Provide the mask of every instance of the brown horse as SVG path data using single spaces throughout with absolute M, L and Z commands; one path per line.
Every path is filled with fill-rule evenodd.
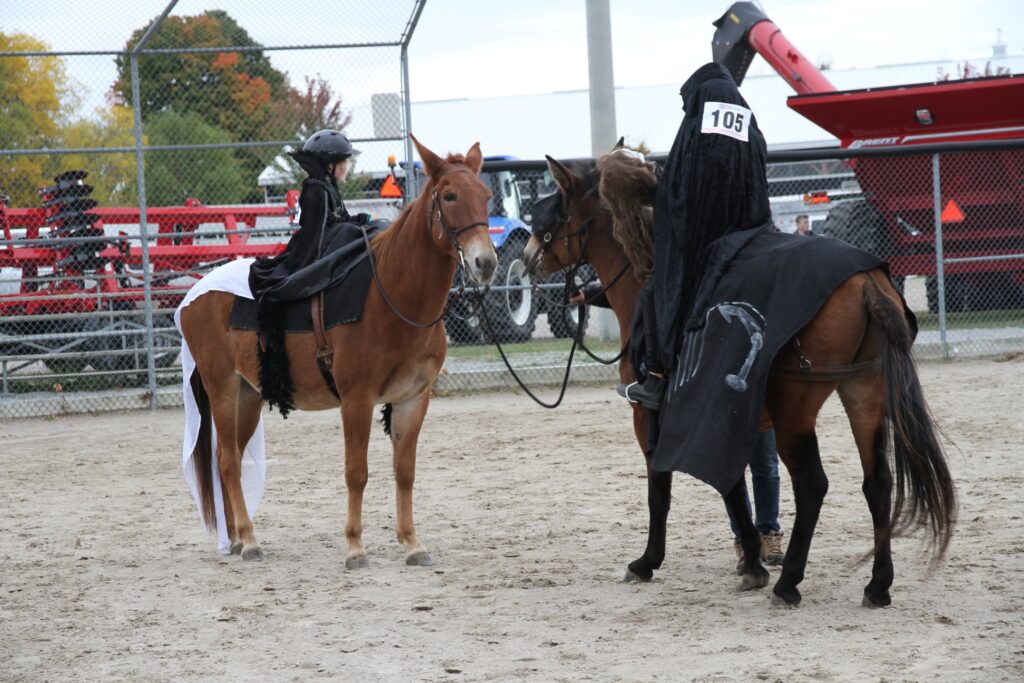
M 856 274 L 841 285 L 823 305 L 813 320 L 797 334 L 804 355 L 820 368 L 847 368 L 880 358 L 881 369 L 831 379 L 820 375 L 812 381 L 785 375 L 786 370 L 798 368 L 801 358 L 793 344 L 786 344 L 774 359 L 762 415 L 762 429 L 774 426 L 780 455 L 791 476 L 797 513 L 779 580 L 773 588 L 772 602 L 797 606 L 812 536 L 828 486 L 815 435 L 816 418 L 827 397 L 837 390 L 848 417 L 863 468 L 863 490 L 874 526 L 874 560 L 871 579 L 864 591 L 864 606 L 888 606 L 893 575 L 890 542 L 895 533 L 909 526 L 927 526 L 934 544 L 933 562 L 941 561 L 950 540 L 956 508 L 954 487 L 921 389 L 911 352 L 912 336 L 901 299 L 882 269 Z M 547 165 L 559 188 L 559 205 L 546 223 L 533 225 L 534 234 L 523 255 L 527 263 L 547 272 L 586 259 L 609 286 L 606 293 L 619 322 L 624 341 L 628 336 L 641 277 L 650 271 L 650 233 L 640 234 L 649 221 L 624 220 L 623 205 L 633 205 L 633 215 L 650 215 L 643 197 L 621 197 L 600 175 L 630 176 L 618 164 L 633 165 L 635 173 L 645 174 L 638 159 L 615 153 L 573 171 L 549 157 Z M 651 471 L 648 452 L 650 528 L 645 554 L 630 564 L 627 579 L 649 580 L 665 558 L 665 523 L 670 503 L 671 473 Z M 724 497 L 740 526 L 744 557 L 743 589 L 767 586 L 768 574 L 760 562 L 760 540 L 743 500 L 742 480 Z M 634 405 L 634 426 L 641 449 L 647 449 L 646 417 Z M 633 379 L 627 359 L 619 367 L 624 382 Z M 894 501 L 890 458 L 896 469 Z
M 465 154 L 440 158 L 414 139 L 428 179 L 418 198 L 406 207 L 392 225 L 373 238 L 370 257 L 375 262 L 376 284 L 369 289 L 361 321 L 331 328 L 325 333 L 334 352 L 333 375 L 340 401 L 328 388 L 318 368 L 314 334 L 289 334 L 286 340 L 297 408 L 307 410 L 341 409 L 345 450 L 347 568 L 367 566 L 362 539 L 362 497 L 367 478 L 367 450 L 375 404 L 390 404 L 390 429 L 397 494 L 397 535 L 409 564 L 431 565 L 432 559 L 414 530 L 412 494 L 418 437 L 428 406 L 431 388 L 443 365 L 448 344 L 441 319 L 459 259 L 470 278 L 487 285 L 492 277 L 498 260 L 488 232 L 487 205 L 490 192 L 479 179 L 482 157 L 478 142 Z M 241 456 L 260 419 L 261 403 L 256 332 L 230 329 L 228 320 L 234 296 L 221 291 L 203 294 L 181 312 L 181 329 L 197 365 L 192 381 L 205 426 L 193 455 L 208 525 L 214 520 L 209 423 L 211 413 L 217 435 L 217 450 L 231 552 L 256 561 L 264 557 L 243 499 L 240 478 Z

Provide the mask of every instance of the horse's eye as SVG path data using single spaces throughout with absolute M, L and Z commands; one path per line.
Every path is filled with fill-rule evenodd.
M 447 202 L 456 202 L 457 198 L 456 194 L 448 192 L 443 195 L 443 199 Z

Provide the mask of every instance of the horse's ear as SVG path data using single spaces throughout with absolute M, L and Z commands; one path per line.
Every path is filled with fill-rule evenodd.
M 426 174 L 432 178 L 446 168 L 447 162 L 423 145 L 410 133 L 409 135 L 416 147 L 423 164 L 423 169 Z
M 464 157 L 464 164 L 475 173 L 479 174 L 482 167 L 483 159 L 480 147 L 480 143 L 476 142 L 469 150 Z
M 613 147 L 611 151 L 613 152 L 624 147 L 624 136 L 623 136 L 619 138 L 619 139 Z
M 545 155 L 550 173 L 558 186 L 563 196 L 571 196 L 576 185 L 580 180 L 576 175 L 562 164 L 550 156 Z

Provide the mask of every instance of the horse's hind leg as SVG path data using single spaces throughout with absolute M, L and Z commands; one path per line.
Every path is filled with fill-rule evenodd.
M 344 397 L 341 408 L 345 447 L 345 475 L 347 494 L 347 510 L 345 530 L 347 544 L 346 569 L 358 569 L 368 566 L 365 550 L 361 539 L 362 531 L 362 504 L 364 490 L 368 479 L 367 452 L 374 407 L 372 401 L 364 398 Z
M 884 417 L 884 402 L 885 388 L 880 374 L 844 381 L 839 387 L 839 394 L 849 419 L 853 434 L 860 456 L 864 477 L 862 489 L 872 517 L 874 533 L 874 557 L 871 582 L 865 587 L 862 605 L 870 607 L 888 606 L 891 602 L 889 590 L 893 581 L 894 573 L 891 555 L 891 504 L 892 476 L 886 456 L 886 429 Z
M 402 403 L 394 404 L 391 416 L 391 438 L 393 449 L 393 463 L 396 486 L 396 497 L 397 537 L 406 550 L 406 563 L 410 565 L 429 566 L 435 562 L 416 535 L 413 514 L 413 487 L 415 478 L 416 456 L 418 438 L 429 402 L 429 390 L 419 396 Z
M 217 430 L 218 460 L 223 490 L 226 494 L 225 501 L 225 512 L 229 506 L 236 536 L 231 538 L 233 552 L 239 551 L 245 560 L 263 560 L 263 552 L 254 534 L 253 524 L 249 516 L 241 486 L 241 462 L 244 443 L 239 442 L 240 423 L 247 423 L 252 416 L 251 397 L 243 392 L 242 387 L 244 383 L 237 374 L 232 373 L 228 378 L 208 385 L 212 413 Z M 257 419 L 259 406 L 257 394 L 255 402 Z M 236 548 L 239 540 L 242 548 Z
M 783 380 L 769 382 L 767 406 L 775 427 L 779 454 L 789 473 L 793 487 L 796 517 L 779 579 L 773 589 L 772 603 L 797 606 L 802 599 L 797 586 L 803 579 L 811 543 L 824 498 L 828 490 L 828 480 L 822 466 L 815 429 L 816 417 L 823 403 L 836 387 L 834 383 L 798 383 Z
M 244 452 L 259 423 L 262 406 L 260 394 L 245 381 L 240 381 L 237 409 L 237 445 L 240 454 L 240 458 L 244 458 Z M 234 519 L 233 506 L 225 504 L 224 509 L 230 547 L 232 555 L 242 553 L 243 544 L 236 527 Z M 224 501 L 229 500 L 227 492 L 225 487 L 224 492 Z M 222 478 L 222 489 L 225 482 Z

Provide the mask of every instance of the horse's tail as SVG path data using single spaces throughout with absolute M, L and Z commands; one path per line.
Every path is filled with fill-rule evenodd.
M 209 397 L 197 368 L 191 375 L 190 382 L 201 420 L 197 442 L 193 450 L 192 457 L 196 478 L 198 484 L 202 515 L 207 528 L 216 529 L 216 514 L 215 510 L 213 474 L 212 470 L 213 448 L 211 443 L 212 427 L 212 420 Z
M 933 563 L 941 561 L 947 549 L 955 522 L 957 504 L 954 486 L 938 436 L 939 432 L 925 400 L 911 351 L 913 338 L 902 307 L 883 293 L 873 278 L 865 288 L 865 300 L 872 323 L 882 333 L 877 336 L 882 360 L 886 394 L 885 428 L 887 448 L 892 454 L 896 477 L 896 494 L 891 514 L 891 526 L 895 534 L 909 527 L 929 527 L 935 547 Z M 887 437 L 891 428 L 892 438 Z

